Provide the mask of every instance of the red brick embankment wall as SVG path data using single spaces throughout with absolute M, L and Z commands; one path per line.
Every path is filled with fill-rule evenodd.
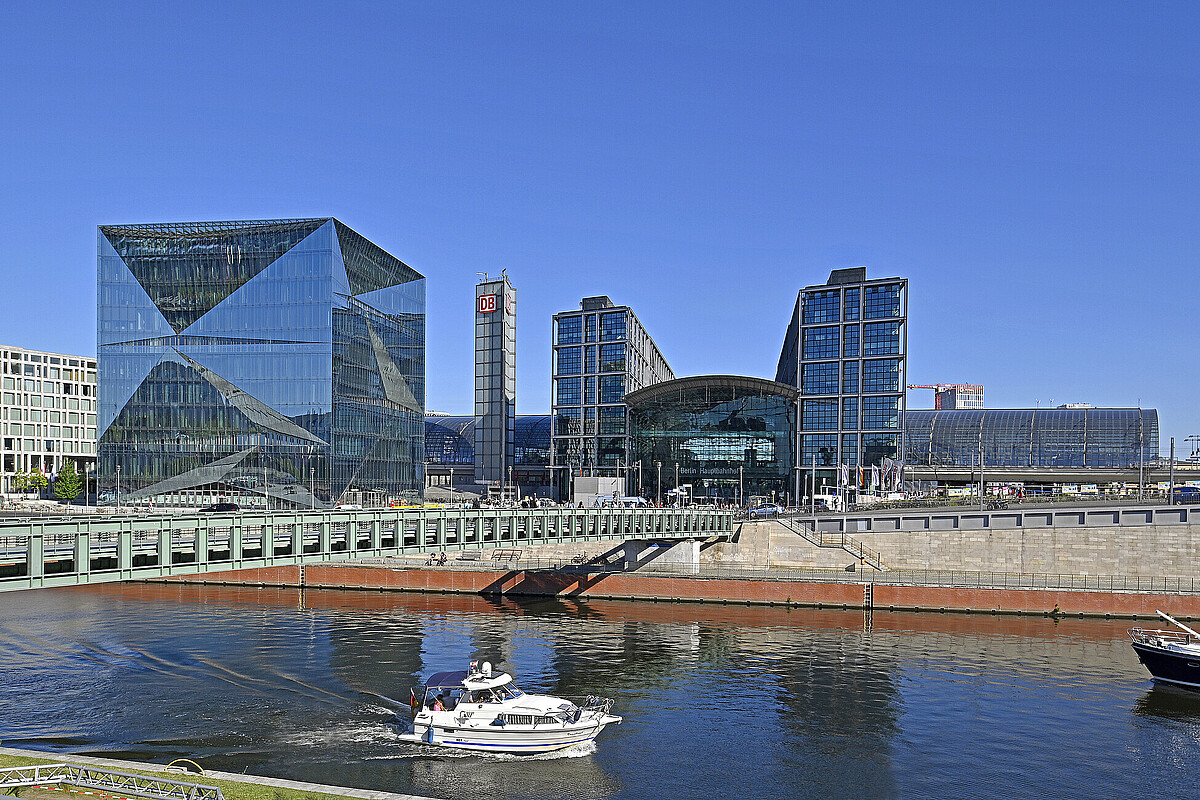
M 445 593 L 496 594 L 614 599 L 697 601 L 701 602 L 846 607 L 863 607 L 866 599 L 863 584 L 697 578 L 637 573 L 593 573 L 588 575 L 542 571 L 477 571 L 359 566 L 340 564 L 311 564 L 304 567 L 304 587 Z M 1158 608 L 1181 617 L 1200 617 L 1200 596 L 1043 589 L 995 589 L 878 585 L 872 587 L 874 609 L 1046 614 L 1056 611 L 1072 615 L 1153 616 Z M 274 586 L 300 586 L 300 567 L 290 566 L 209 573 L 165 579 L 176 582 Z

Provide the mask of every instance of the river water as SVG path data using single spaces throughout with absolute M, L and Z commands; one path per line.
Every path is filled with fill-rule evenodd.
M 445 798 L 488 800 L 551 798 L 1184 798 L 1200 798 L 1200 694 L 1152 685 L 1126 641 L 1123 621 L 816 610 L 691 604 L 499 599 L 383 593 L 132 584 L 0 594 L 0 738 L 6 746 L 162 762 L 188 756 L 208 768 Z M 464 667 L 473 658 L 486 659 L 511 672 L 525 691 L 613 697 L 624 721 L 584 748 L 542 758 L 463 755 L 398 742 L 392 720 L 421 674 Z

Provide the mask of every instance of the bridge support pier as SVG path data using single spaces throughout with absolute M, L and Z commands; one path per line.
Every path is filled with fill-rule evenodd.
M 665 541 L 629 540 L 624 543 L 625 570 L 635 570 L 643 567 L 670 566 L 674 571 L 680 568 L 693 573 L 699 572 L 700 562 L 700 540 Z

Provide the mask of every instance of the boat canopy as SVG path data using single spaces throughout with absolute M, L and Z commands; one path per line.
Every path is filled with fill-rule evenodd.
M 424 685 L 428 688 L 461 688 L 469 673 L 466 671 L 448 671 L 433 674 L 425 681 Z

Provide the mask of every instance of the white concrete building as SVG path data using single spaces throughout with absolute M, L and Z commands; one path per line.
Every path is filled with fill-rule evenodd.
M 51 479 L 68 459 L 73 460 L 77 470 L 84 479 L 94 470 L 96 446 L 97 374 L 95 358 L 0 346 L 0 491 L 7 495 L 13 492 L 13 479 L 19 472 L 39 472 Z

